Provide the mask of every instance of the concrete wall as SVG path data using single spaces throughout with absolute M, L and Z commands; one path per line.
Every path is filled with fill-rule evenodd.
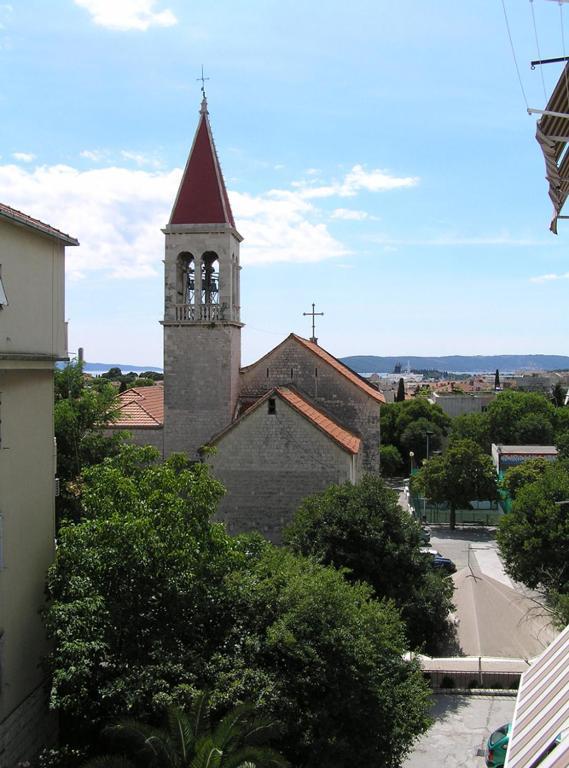
M 46 746 L 52 746 L 57 742 L 58 727 L 56 714 L 48 712 L 49 698 L 49 687 L 46 680 L 29 694 L 24 700 L 0 725 L 0 767 L 5 768 L 15 768 L 36 755 Z
M 350 481 L 355 462 L 356 480 L 361 470 L 361 460 L 353 457 L 280 398 L 276 398 L 276 414 L 269 414 L 267 401 L 244 417 L 217 442 L 216 453 L 205 458 L 214 474 L 228 490 L 220 505 L 218 519 L 223 520 L 231 534 L 256 530 L 275 543 L 280 543 L 283 528 L 290 522 L 301 500 L 307 496 L 325 489 L 330 485 Z
M 362 437 L 363 441 L 363 464 L 365 471 L 374 472 L 379 471 L 380 413 L 379 403 L 329 365 L 293 339 L 289 339 L 281 346 L 243 372 L 241 376 L 241 396 L 259 396 L 275 386 L 291 384 L 333 416 L 342 424 Z
M 54 556 L 54 482 L 55 456 L 53 436 L 53 372 L 51 366 L 41 369 L 25 368 L 28 364 L 13 362 L 11 370 L 6 367 L 9 363 L 0 361 L 0 398 L 1 402 L 0 491 L 0 629 L 2 636 L 0 646 L 0 745 L 10 745 L 10 753 L 32 758 L 37 733 L 41 731 L 41 714 L 23 717 L 20 707 L 38 709 L 27 701 L 43 680 L 40 663 L 48 648 L 40 613 L 43 604 L 46 572 Z M 0 765 L 4 768 L 12 768 L 9 762 L 3 761 L 0 752 Z
M 449 395 L 434 393 L 430 400 L 441 407 L 445 414 L 452 418 L 470 413 L 481 413 L 487 408 L 488 404 L 494 400 L 496 396 L 495 392 L 477 395 L 478 394 L 447 394 Z
M 0 354 L 45 355 L 60 358 L 67 356 L 67 343 L 64 319 L 64 245 L 50 238 L 41 236 L 0 220 L 0 266 L 2 282 L 8 299 L 8 306 L 0 310 Z

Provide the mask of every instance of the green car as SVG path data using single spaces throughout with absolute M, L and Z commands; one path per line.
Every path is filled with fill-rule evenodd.
M 505 764 L 506 755 L 511 727 L 511 723 L 507 723 L 494 731 L 489 738 L 487 744 L 485 752 L 485 761 L 487 768 L 500 768 Z

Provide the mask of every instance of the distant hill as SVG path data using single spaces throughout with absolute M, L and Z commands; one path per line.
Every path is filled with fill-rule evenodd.
M 160 373 L 164 372 L 162 368 L 151 366 L 150 365 L 142 366 L 118 363 L 110 363 L 86 362 L 84 365 L 85 372 L 93 374 L 100 374 L 106 372 L 114 367 L 120 368 L 123 374 L 130 372 L 134 372 L 138 374 L 142 372 L 151 371 Z
M 460 373 L 474 373 L 493 372 L 497 369 L 504 373 L 509 373 L 521 370 L 569 370 L 569 356 L 530 354 L 531 355 L 447 356 L 433 357 L 411 356 L 404 355 L 396 357 L 364 356 L 350 356 L 342 358 L 343 362 L 358 373 L 392 373 L 396 363 L 400 363 L 404 371 L 409 363 L 410 369 L 430 369 Z

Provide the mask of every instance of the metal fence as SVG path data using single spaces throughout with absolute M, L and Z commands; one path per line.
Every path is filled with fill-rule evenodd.
M 456 510 L 456 524 L 461 525 L 475 525 L 492 526 L 496 525 L 503 513 L 500 507 L 496 502 L 484 501 L 471 501 L 472 508 Z M 436 504 L 421 496 L 411 495 L 411 503 L 415 517 L 420 520 L 426 520 L 427 523 L 444 525 L 450 523 L 450 511 L 447 504 Z

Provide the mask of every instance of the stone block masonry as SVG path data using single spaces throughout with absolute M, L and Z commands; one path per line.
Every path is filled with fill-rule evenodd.
M 35 759 L 43 747 L 52 746 L 56 743 L 58 730 L 56 715 L 48 711 L 48 693 L 49 689 L 46 681 L 31 692 L 15 710 L 8 714 L 0 724 L 0 768 L 16 768 L 20 765 Z

